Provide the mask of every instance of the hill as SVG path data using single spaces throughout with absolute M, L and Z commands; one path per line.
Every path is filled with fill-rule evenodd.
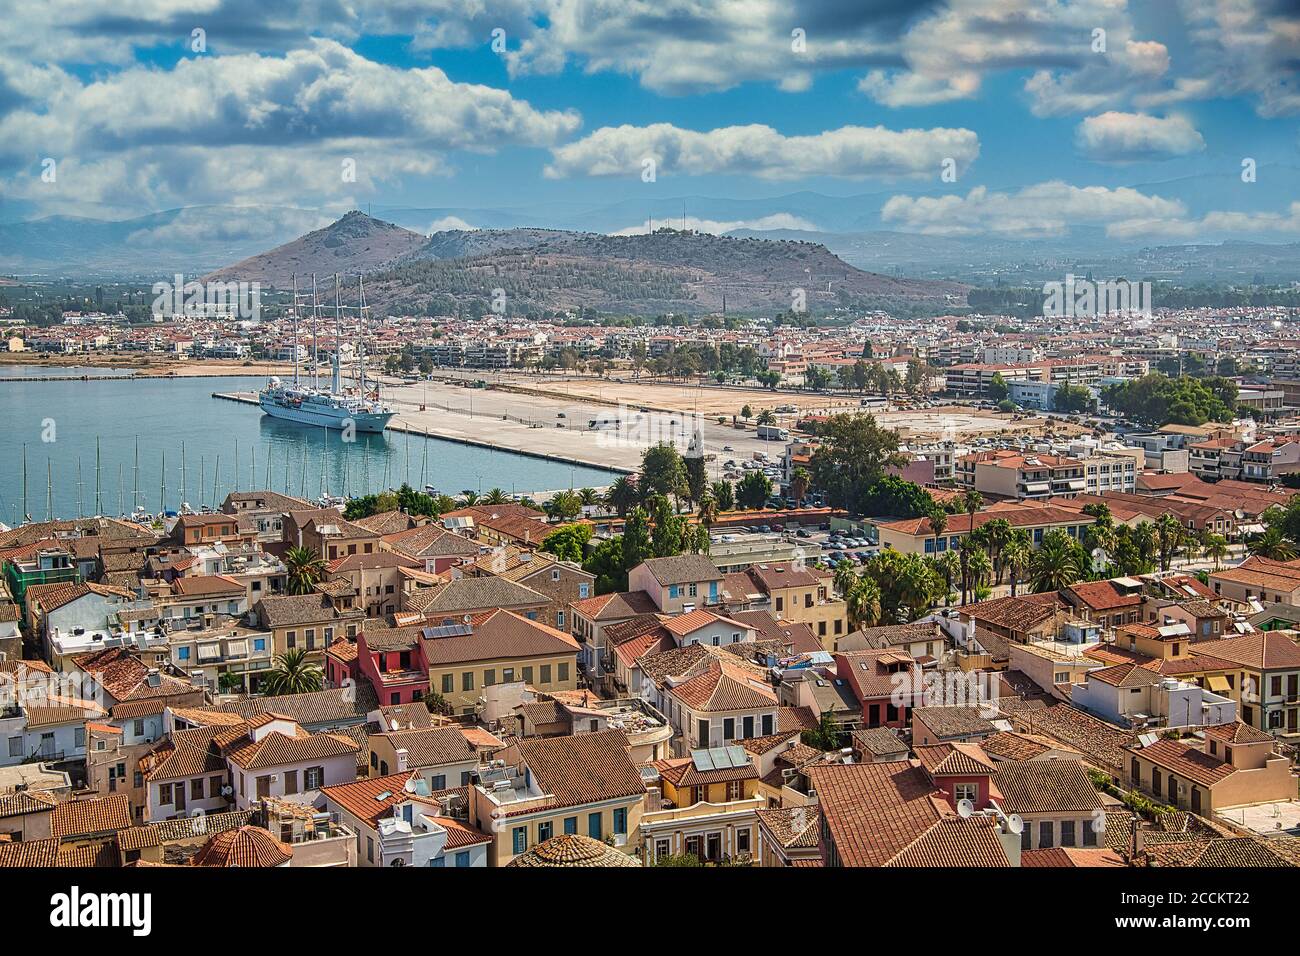
M 330 224 L 272 249 L 210 273 L 204 277 L 205 281 L 256 281 L 281 288 L 287 287 L 296 273 L 301 287 L 305 277 L 315 273 L 319 280 L 334 273 L 347 274 L 368 273 L 386 267 L 425 245 L 427 238 L 416 232 L 371 217 L 359 211 L 352 211 Z
M 493 231 L 483 236 L 435 234 L 424 247 L 371 278 L 366 290 L 376 310 L 392 314 L 443 314 L 488 311 L 496 290 L 504 291 L 507 314 L 573 310 L 610 314 L 710 313 L 723 310 L 743 314 L 771 314 L 790 310 L 802 289 L 806 310 L 820 315 L 837 309 L 882 308 L 903 303 L 939 306 L 962 299 L 966 287 L 957 283 L 896 278 L 855 269 L 817 243 L 718 236 L 706 233 L 661 229 L 652 234 L 619 236 L 526 229 Z M 449 258 L 433 258 L 434 254 L 467 253 Z

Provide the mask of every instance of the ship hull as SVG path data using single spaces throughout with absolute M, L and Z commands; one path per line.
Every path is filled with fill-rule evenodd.
M 347 429 L 349 422 L 353 423 L 357 433 L 383 433 L 395 412 L 372 413 L 366 412 L 358 412 L 350 415 L 342 412 L 316 409 L 306 406 L 290 408 L 260 397 L 259 405 L 266 414 L 277 419 L 302 424 L 339 430 Z

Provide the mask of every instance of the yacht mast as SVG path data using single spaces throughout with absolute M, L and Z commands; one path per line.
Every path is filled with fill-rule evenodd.
M 336 289 L 335 314 L 336 321 L 335 340 L 335 346 L 333 368 L 332 393 L 337 396 L 342 394 L 341 369 L 341 339 L 342 335 L 341 322 L 341 297 L 339 276 L 336 272 L 334 277 Z
M 314 390 L 319 391 L 318 352 L 318 335 L 317 330 L 319 315 L 319 304 L 317 296 L 316 277 L 314 272 L 312 278 L 312 363 L 313 377 L 312 382 Z
M 293 298 L 292 305 L 292 339 L 293 361 L 293 381 L 296 387 L 299 382 L 298 353 L 298 330 L 297 326 L 298 312 L 298 297 L 296 281 L 296 272 L 292 279 Z

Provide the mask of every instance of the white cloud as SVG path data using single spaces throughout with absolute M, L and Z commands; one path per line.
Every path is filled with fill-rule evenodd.
M 331 40 L 316 40 L 309 47 L 273 57 L 254 53 L 181 60 L 171 71 L 135 66 L 86 84 L 60 77 L 41 102 L 27 102 L 0 117 L 0 173 L 9 173 L 0 186 L 19 197 L 56 202 L 74 193 L 80 201 L 131 199 L 150 207 L 218 202 L 291 203 L 310 196 L 313 205 L 371 193 L 377 185 L 411 174 L 447 173 L 450 151 L 490 152 L 507 145 L 549 146 L 577 130 L 580 118 L 571 111 L 540 111 L 504 90 L 453 81 L 438 67 L 405 70 L 373 62 Z M 35 158 L 49 156 L 60 162 L 56 184 L 42 183 Z M 347 159 L 355 163 L 355 178 L 344 174 Z
M 1106 232 L 1108 237 L 1122 240 L 1139 239 L 1151 240 L 1166 239 L 1190 240 L 1220 238 L 1227 234 L 1239 236 L 1275 237 L 1279 234 L 1300 234 L 1300 202 L 1292 202 L 1285 213 L 1213 211 L 1198 219 L 1166 218 L 1125 220 L 1108 225 Z
M 881 221 L 896 224 L 903 230 L 925 234 L 955 236 L 990 234 L 1029 238 L 1063 235 L 1071 226 L 1107 224 L 1126 220 L 1179 218 L 1186 213 L 1181 202 L 1143 194 L 1131 188 L 1079 187 L 1056 180 L 1034 185 L 1016 192 L 991 192 L 984 187 L 976 187 L 964 196 L 916 197 L 901 195 L 891 197 L 882 208 Z
M 428 234 L 444 231 L 472 231 L 478 229 L 459 217 L 453 216 L 446 216 L 438 219 L 431 223 L 425 232 Z
M 1175 115 L 1161 118 L 1149 115 L 1111 111 L 1085 118 L 1076 129 L 1075 142 L 1084 155 L 1097 160 L 1118 162 L 1147 159 L 1160 159 L 1190 154 L 1205 150 L 1205 141 L 1187 118 Z
M 979 154 L 978 136 L 970 130 L 941 128 L 894 131 L 881 127 L 848 126 L 814 135 L 786 136 L 765 125 L 732 126 L 699 133 L 662 123 L 641 127 L 628 125 L 602 128 L 574 142 L 552 149 L 553 160 L 544 173 L 551 178 L 574 176 L 640 176 L 646 159 L 654 159 L 656 175 L 741 174 L 770 179 L 784 179 L 810 176 L 865 177 L 939 176 L 942 160 L 952 157 L 960 174 Z
M 789 213 L 777 213 L 753 219 L 728 221 L 707 220 L 688 216 L 685 221 L 685 229 L 718 235 L 741 230 L 761 231 L 782 230 L 792 230 L 816 232 L 821 231 L 818 226 L 806 219 Z M 628 227 L 609 233 L 613 235 L 635 235 L 649 233 L 651 229 L 666 226 L 676 228 L 682 224 L 680 217 L 656 222 L 648 220 L 639 225 Z

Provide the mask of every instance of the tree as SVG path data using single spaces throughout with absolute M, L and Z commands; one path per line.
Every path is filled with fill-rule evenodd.
M 580 497 L 572 491 L 565 490 L 556 493 L 543 504 L 543 509 L 549 517 L 563 521 L 578 517 L 582 511 L 582 503 Z
M 989 399 L 995 402 L 999 402 L 1007 398 L 1009 394 L 1009 388 L 1004 378 L 1000 372 L 994 372 L 987 387 L 987 392 Z
M 962 502 L 965 512 L 972 518 L 970 527 L 973 532 L 974 529 L 974 515 L 981 509 L 983 502 L 983 498 L 981 493 L 975 490 L 969 490 L 964 494 Z
M 651 536 L 651 549 L 655 557 L 669 557 L 681 554 L 685 546 L 686 521 L 682 516 L 675 513 L 671 504 L 666 497 L 659 495 L 650 499 L 648 505 L 653 525 Z
M 666 442 L 661 442 L 643 452 L 642 463 L 638 483 L 643 502 L 648 502 L 654 495 L 669 496 L 680 499 L 688 494 L 687 476 L 684 462 L 676 447 Z
M 927 515 L 934 541 L 933 549 L 936 555 L 946 553 L 946 549 L 940 549 L 939 540 L 945 536 L 948 523 L 948 514 L 936 505 Z
M 740 414 L 743 419 L 747 420 L 752 417 L 753 413 L 751 406 L 749 404 L 745 404 L 740 411 Z
M 1214 561 L 1214 566 L 1216 571 L 1220 570 L 1222 561 L 1229 555 L 1228 543 L 1225 536 L 1215 533 L 1209 533 L 1204 537 L 1203 546 L 1205 557 Z
M 539 550 L 555 555 L 558 559 L 581 564 L 585 555 L 585 546 L 592 536 L 591 526 L 583 524 L 570 524 L 559 527 L 544 537 Z
M 287 590 L 289 594 L 298 595 L 309 594 L 324 577 L 328 569 L 328 565 L 313 548 L 294 547 L 286 550 L 282 559 L 286 569 Z
M 897 431 L 880 428 L 872 415 L 839 414 L 831 417 L 822 428 L 822 443 L 812 457 L 812 473 L 815 486 L 825 492 L 832 505 L 845 508 L 855 515 L 863 514 L 858 504 L 870 487 L 884 475 L 886 467 L 903 467 L 907 460 L 899 451 L 899 437 Z
M 1084 386 L 1065 383 L 1057 388 L 1054 395 L 1054 408 L 1057 412 L 1068 413 L 1076 413 L 1090 411 L 1093 406 L 1093 397 L 1091 391 Z
M 852 584 L 846 596 L 846 602 L 850 628 L 855 630 L 862 627 L 873 627 L 881 624 L 882 604 L 882 593 L 879 585 L 875 579 L 863 574 Z
M 652 556 L 650 538 L 648 516 L 643 508 L 636 506 L 629 513 L 626 519 L 622 539 L 623 568 L 626 573 L 641 563 L 647 557 Z
M 592 507 L 598 505 L 601 500 L 601 495 L 594 489 L 589 487 L 585 487 L 577 491 L 580 502 L 583 507 Z
M 718 510 L 722 512 L 735 510 L 735 498 L 734 487 L 730 481 L 720 480 L 713 483 L 711 487 L 712 496 L 716 502 Z
M 1009 522 L 1003 518 L 995 518 L 982 525 L 978 530 L 981 540 L 985 543 L 995 572 L 997 585 L 1001 585 L 1003 571 L 1001 555 L 1003 550 L 1012 538 L 1013 530 Z
M 1107 385 L 1101 391 L 1101 401 L 1111 409 L 1146 426 L 1157 427 L 1169 424 L 1201 425 L 1208 421 L 1231 421 L 1236 397 L 1236 385 L 1225 379 L 1212 378 L 1202 380 L 1187 376 L 1171 377 L 1155 372 L 1138 379 Z
M 693 504 L 702 500 L 708 488 L 708 479 L 705 460 L 702 453 L 688 455 L 684 460 L 686 475 L 686 498 Z
M 1161 571 L 1168 571 L 1172 563 L 1173 557 L 1184 542 L 1185 536 L 1185 530 L 1180 522 L 1173 514 L 1165 513 L 1160 516 L 1155 523 L 1155 535 L 1159 558 L 1159 563 Z
M 606 495 L 607 504 L 621 517 L 626 517 L 629 510 L 639 502 L 641 495 L 633 479 L 624 475 L 616 479 L 610 486 Z
M 872 516 L 888 516 L 900 518 L 911 518 L 929 514 L 938 509 L 931 494 L 916 484 L 896 475 L 886 474 L 870 485 L 859 500 L 858 507 L 862 514 Z
M 494 487 L 486 494 L 482 500 L 484 504 L 495 505 L 503 504 L 508 501 L 508 497 L 502 489 L 498 487 Z
M 596 577 L 595 586 L 597 594 L 602 594 L 625 591 L 627 587 L 627 569 L 624 564 L 623 536 L 615 536 L 601 542 L 583 564 L 584 569 Z
M 323 676 L 321 668 L 307 659 L 306 650 L 302 648 L 291 648 L 275 657 L 273 668 L 266 672 L 261 685 L 262 692 L 269 696 L 276 696 L 314 692 L 322 688 Z
M 853 561 L 846 559 L 841 559 L 835 566 L 833 573 L 833 585 L 837 593 L 842 597 L 847 597 L 853 585 L 858 580 L 858 573 L 857 568 Z
M 797 506 L 802 505 L 803 500 L 807 493 L 811 484 L 811 474 L 807 468 L 801 466 L 794 469 L 789 487 L 789 492 Z
M 821 714 L 817 726 L 811 729 L 805 730 L 800 735 L 801 742 L 810 747 L 825 752 L 837 751 L 841 748 L 845 735 L 834 720 L 832 711 L 828 709 Z
M 1083 572 L 1079 559 L 1080 547 L 1064 530 L 1058 528 L 1048 532 L 1044 535 L 1039 548 L 1031 560 L 1030 571 L 1035 593 L 1041 593 L 1062 589 L 1078 581 Z
M 1032 555 L 1032 550 L 1028 532 L 1023 529 L 1016 529 L 1011 538 L 1002 551 L 1002 561 L 1008 571 L 1010 582 L 1010 594 L 1015 597 L 1018 582 L 1023 576 L 1029 566 Z
M 741 479 L 736 488 L 736 496 L 741 507 L 748 509 L 761 509 L 773 493 L 772 482 L 762 471 L 752 470 Z
M 762 409 L 759 413 L 756 419 L 756 425 L 772 425 L 776 424 L 776 418 L 773 412 L 769 409 Z
M 1283 535 L 1281 527 L 1277 525 L 1272 525 L 1266 529 L 1264 533 L 1253 537 L 1249 542 L 1247 546 L 1251 554 L 1276 561 L 1290 561 L 1296 557 L 1296 549 L 1293 543 Z

